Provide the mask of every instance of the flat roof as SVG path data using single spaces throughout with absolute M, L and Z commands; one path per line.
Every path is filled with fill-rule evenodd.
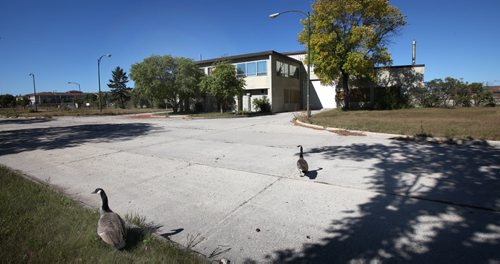
M 375 69 L 392 68 L 404 68 L 421 67 L 425 67 L 425 64 L 416 64 L 414 65 L 398 65 L 392 66 L 394 65 L 388 66 L 380 66 L 374 67 Z
M 233 62 L 242 60 L 247 59 L 262 57 L 271 55 L 275 55 L 287 58 L 298 63 L 302 63 L 301 62 L 282 53 L 277 52 L 273 50 L 267 50 L 269 51 L 264 51 L 260 52 L 243 54 L 240 55 L 228 56 L 216 58 L 205 60 L 197 61 L 196 64 L 200 66 L 208 66 L 220 61 L 226 61 Z
M 285 57 L 294 61 L 301 63 L 300 61 L 293 58 L 289 57 L 291 55 L 295 55 L 306 54 L 306 51 L 300 51 L 284 52 L 280 53 L 273 50 L 263 51 L 259 52 L 242 54 L 238 55 L 228 56 L 210 59 L 197 61 L 196 64 L 202 67 L 204 66 L 208 66 L 220 61 L 225 61 L 234 62 L 242 60 L 256 58 L 265 56 L 274 55 Z M 414 65 L 402 65 L 380 66 L 374 67 L 375 69 L 392 68 L 390 69 L 400 68 L 423 67 L 425 67 L 425 64 L 416 64 Z
M 403 65 L 385 66 L 381 66 L 373 67 L 377 69 L 380 68 L 399 68 L 416 67 L 425 67 L 425 64 L 418 64 L 412 65 L 408 64 L 410 65 Z M 306 55 L 306 51 L 304 50 L 300 51 L 284 52 L 282 54 L 290 56 L 291 55 Z

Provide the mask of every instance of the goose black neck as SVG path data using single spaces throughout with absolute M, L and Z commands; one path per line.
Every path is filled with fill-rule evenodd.
M 107 212 L 111 212 L 111 211 L 108 204 L 108 200 L 107 196 L 103 190 L 102 191 L 101 189 L 100 194 L 102 201 L 102 207 L 101 207 L 103 211 Z
M 300 148 L 300 158 L 303 158 L 303 147 L 302 146 L 298 147 Z

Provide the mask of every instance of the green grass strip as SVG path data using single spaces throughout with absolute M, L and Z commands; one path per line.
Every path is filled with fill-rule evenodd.
M 132 228 L 128 230 L 126 250 L 118 251 L 101 241 L 96 232 L 97 223 L 99 216 L 98 210 L 84 208 L 78 203 L 46 185 L 33 182 L 23 177 L 18 173 L 0 165 L 0 262 L 15 263 L 208 263 L 205 259 L 187 250 L 178 247 L 170 242 L 157 239 L 143 228 Z

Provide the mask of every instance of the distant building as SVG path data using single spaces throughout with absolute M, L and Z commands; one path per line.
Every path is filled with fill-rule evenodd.
M 490 91 L 492 94 L 495 100 L 496 105 L 500 105 L 500 85 L 496 85 L 498 86 L 486 86 L 484 87 L 485 89 Z
M 77 100 L 77 98 L 85 96 L 84 92 L 71 90 L 66 92 L 44 92 L 36 93 L 36 101 L 39 106 L 59 107 L 58 106 L 76 107 L 75 103 Z M 31 102 L 31 105 L 34 105 L 35 101 L 35 96 L 32 92 L 31 94 L 26 94 Z

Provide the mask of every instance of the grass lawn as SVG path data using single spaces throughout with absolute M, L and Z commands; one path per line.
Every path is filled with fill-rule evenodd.
M 500 140 L 500 107 L 486 108 L 461 108 L 453 109 L 431 108 L 421 108 L 394 110 L 378 111 L 344 111 L 336 110 L 326 111 L 312 116 L 308 121 L 306 117 L 298 117 L 301 121 L 323 126 L 347 129 L 408 135 L 427 134 L 440 137 L 461 138 L 471 137 L 477 139 Z
M 143 113 L 160 112 L 164 112 L 166 109 L 161 109 L 143 108 L 145 109 L 136 108 L 126 109 L 104 108 L 102 112 L 99 111 L 99 109 L 88 109 L 84 108 L 76 109 L 68 109 L 46 108 L 39 108 L 39 112 L 31 112 L 27 109 L 20 109 L 9 108 L 7 109 L 0 109 L 0 116 L 11 117 L 41 117 L 64 116 L 80 116 L 103 115 L 117 115 L 136 114 Z
M 186 250 L 178 248 L 170 242 L 162 241 L 153 237 L 150 233 L 145 231 L 147 227 L 139 228 L 128 228 L 127 243 L 125 250 L 118 251 L 101 241 L 96 233 L 97 223 L 99 216 L 98 210 L 84 208 L 76 202 L 55 191 L 43 184 L 37 184 L 0 165 L 0 262 L 11 263 L 126 263 L 208 263 L 205 259 Z M 140 219 L 138 224 L 144 223 L 144 218 L 135 216 L 128 218 L 134 220 Z

